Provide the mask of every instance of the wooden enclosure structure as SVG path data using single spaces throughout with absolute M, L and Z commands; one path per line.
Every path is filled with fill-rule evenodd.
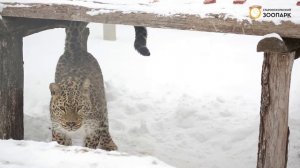
M 0 132 L 0 138 L 5 139 L 23 139 L 23 74 L 22 37 L 44 30 L 59 27 L 66 27 L 70 21 L 95 22 L 113 24 L 121 24 L 152 27 L 163 28 L 172 28 L 186 30 L 192 30 L 213 32 L 232 33 L 254 35 L 263 35 L 271 33 L 277 33 L 283 38 L 267 37 L 261 40 L 257 47 L 257 52 L 264 52 L 264 58 L 261 81 L 262 89 L 261 100 L 259 138 L 257 164 L 257 168 L 283 168 L 287 166 L 288 140 L 289 135 L 288 120 L 288 113 L 291 73 L 294 60 L 300 56 L 300 25 L 289 21 L 285 21 L 280 24 L 274 24 L 273 22 L 259 21 L 240 20 L 228 17 L 224 14 L 219 14 L 209 13 L 204 17 L 197 15 L 187 14 L 181 13 L 166 15 L 142 11 L 129 12 L 118 9 L 101 8 L 102 3 L 98 3 L 98 7 L 92 7 L 83 5 L 61 4 L 29 3 L 11 3 L 0 0 L 4 8 L 1 12 L 2 20 L 0 20 Z

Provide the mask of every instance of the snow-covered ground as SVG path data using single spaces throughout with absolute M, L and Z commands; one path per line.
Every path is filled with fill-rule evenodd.
M 7 141 L 0 140 L 0 167 L 3 168 L 70 168 L 68 167 L 75 168 L 173 168 L 164 163 L 152 157 L 148 156 L 132 156 L 125 153 L 113 152 L 107 152 L 99 149 L 97 150 L 93 150 L 86 148 L 78 147 L 74 146 L 70 147 L 58 145 L 56 142 L 49 143 L 30 141 L 15 141 L 11 140 Z
M 100 24 L 92 24 L 88 49 L 98 59 L 104 75 L 109 112 L 110 130 L 120 150 L 130 154 L 142 154 L 154 156 L 170 165 L 180 168 L 252 168 L 256 166 L 256 159 L 258 136 L 260 97 L 260 77 L 263 53 L 256 53 L 256 44 L 262 37 L 226 34 L 158 29 L 149 29 L 148 45 L 152 55 L 148 57 L 141 57 L 133 48 L 134 29 L 130 26 L 117 26 L 118 40 L 114 42 L 102 41 L 102 29 Z M 49 102 L 50 98 L 49 83 L 53 82 L 56 63 L 63 51 L 65 34 L 63 29 L 55 29 L 24 38 L 25 98 L 25 140 L 50 142 Z M 290 109 L 290 127 L 291 131 L 289 149 L 289 168 L 300 168 L 300 131 L 300 104 L 299 100 L 300 90 L 300 61 L 296 60 L 294 65 L 291 90 Z M 0 155 L 0 160 L 8 157 Z M 11 155 L 18 155 L 17 151 Z

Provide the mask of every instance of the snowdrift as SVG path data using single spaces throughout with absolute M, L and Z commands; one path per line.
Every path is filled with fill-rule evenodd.
M 0 140 L 0 167 L 13 168 L 82 168 L 150 168 L 172 168 L 172 167 L 152 157 L 148 156 L 134 156 L 123 153 L 115 152 L 109 152 L 98 149 L 95 150 L 82 147 L 74 146 L 64 146 L 60 145 L 55 142 L 46 143 L 44 142 L 27 141 L 5 140 Z

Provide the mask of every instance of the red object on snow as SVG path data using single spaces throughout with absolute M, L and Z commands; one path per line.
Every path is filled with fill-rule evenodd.
M 247 1 L 245 0 L 234 0 L 233 3 L 234 4 L 243 4 Z
M 300 6 L 300 1 L 298 1 L 297 4 L 297 6 Z
M 209 4 L 216 3 L 216 0 L 204 0 L 203 4 L 204 3 L 205 4 Z

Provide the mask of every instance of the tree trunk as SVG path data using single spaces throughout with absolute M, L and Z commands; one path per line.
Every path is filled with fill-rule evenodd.
M 260 118 L 261 116 L 260 122 L 258 151 L 258 155 L 257 168 L 286 168 L 287 163 L 288 145 L 289 130 L 288 125 L 289 94 L 290 88 L 291 73 L 295 55 L 295 52 L 284 53 L 268 52 L 264 52 L 264 60 L 262 70 L 262 77 L 261 81 L 262 89 L 261 101 Z
M 0 40 L 0 139 L 10 139 L 8 138 L 17 139 L 23 139 L 24 134 L 23 119 L 23 87 L 24 83 L 23 76 L 23 62 L 22 45 L 23 47 L 22 37 L 12 34 L 8 33 L 5 35 L 1 35 Z

